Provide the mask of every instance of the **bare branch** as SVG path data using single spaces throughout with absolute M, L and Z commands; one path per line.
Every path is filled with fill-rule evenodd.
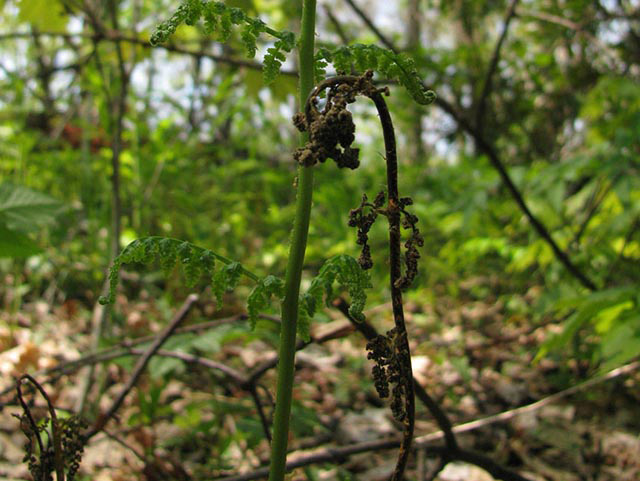
M 167 327 L 159 334 L 143 356 L 139 359 L 135 366 L 130 378 L 108 410 L 98 418 L 94 425 L 85 435 L 88 440 L 102 430 L 109 420 L 117 411 L 130 391 L 135 385 L 151 358 L 174 332 L 182 321 L 186 318 L 194 303 L 198 300 L 198 296 L 194 294 L 190 294 Z
M 360 18 L 374 34 L 378 37 L 382 44 L 392 51 L 397 52 L 397 50 L 394 45 L 377 27 L 373 22 L 359 6 L 352 0 L 346 0 L 346 1 L 352 9 Z
M 515 10 L 518 0 L 512 0 L 505 16 L 503 23 L 503 29 L 494 49 L 491 60 L 488 67 L 480 96 L 477 102 L 475 126 L 482 133 L 483 120 L 485 112 L 486 103 L 491 93 L 492 87 L 492 79 L 497 67 L 500 57 L 500 52 L 506 38 L 511 21 L 515 14 Z
M 72 34 L 57 32 L 39 32 L 40 36 L 58 37 L 67 39 L 82 38 L 88 38 L 93 40 L 98 43 L 104 41 L 111 42 L 115 42 L 119 41 L 142 46 L 147 49 L 160 49 L 165 51 L 197 57 L 206 58 L 216 62 L 227 64 L 232 66 L 241 67 L 257 70 L 262 70 L 262 65 L 256 62 L 232 57 L 225 55 L 214 54 L 203 50 L 195 50 L 171 43 L 154 46 L 150 44 L 148 39 L 130 34 L 109 30 L 105 32 L 87 33 L 76 33 Z M 6 32 L 0 34 L 0 41 L 21 38 L 29 38 L 32 34 L 25 32 Z M 281 74 L 289 76 L 297 77 L 297 71 L 287 70 L 282 69 Z

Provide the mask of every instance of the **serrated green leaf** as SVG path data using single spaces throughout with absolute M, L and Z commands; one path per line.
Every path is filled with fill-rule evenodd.
M 341 46 L 331 51 L 327 49 L 320 49 L 316 54 L 316 62 L 325 61 L 333 64 L 336 71 L 350 72 L 352 62 L 360 71 L 371 70 L 377 72 L 390 79 L 397 79 L 405 88 L 414 100 L 419 104 L 427 105 L 433 102 L 436 97 L 434 92 L 425 88 L 415 67 L 415 63 L 412 58 L 405 54 L 397 54 L 390 50 L 379 47 L 375 45 L 354 44 L 346 46 Z M 319 73 L 324 70 L 324 66 L 317 66 L 315 71 L 316 81 Z
M 212 279 L 212 289 L 215 295 L 219 308 L 222 304 L 223 296 L 224 292 L 233 290 L 237 285 L 242 274 L 244 273 L 241 264 L 237 262 L 230 262 L 217 272 L 216 272 Z M 252 279 L 257 281 L 257 277 Z
M 239 28 L 241 39 L 248 57 L 253 58 L 257 50 L 257 40 L 260 33 L 267 33 L 276 39 L 273 47 L 269 48 L 264 60 L 264 77 L 266 85 L 272 83 L 279 73 L 281 65 L 286 59 L 285 53 L 291 51 L 295 46 L 297 37 L 290 31 L 278 31 L 268 27 L 261 19 L 249 17 L 242 9 L 227 5 L 221 2 L 212 2 L 200 0 L 184 0 L 172 16 L 166 21 L 159 24 L 150 39 L 151 45 L 156 45 L 167 41 L 181 24 L 195 25 L 200 18 L 204 18 L 204 29 L 207 34 L 215 34 L 217 39 L 222 42 L 227 42 L 233 32 L 234 28 Z
M 297 335 L 305 342 L 310 342 L 311 338 L 311 318 L 306 311 L 301 309 L 299 313 L 296 329 Z
M 22 186 L 18 186 L 6 183 L 0 184 L 0 222 L 3 222 L 7 228 L 24 232 L 28 232 L 53 223 L 56 216 L 63 210 L 63 204 L 57 200 L 49 196 Z

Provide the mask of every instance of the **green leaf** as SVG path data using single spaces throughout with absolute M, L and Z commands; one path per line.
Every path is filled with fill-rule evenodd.
M 23 234 L 10 229 L 2 223 L 0 223 L 0 258 L 22 258 L 37 254 L 42 251 L 30 238 Z
M 3 222 L 7 228 L 24 232 L 32 231 L 43 226 L 52 224 L 57 216 L 62 210 L 63 204 L 57 200 L 49 196 L 22 186 L 18 186 L 6 183 L 0 184 L 0 222 Z
M 266 33 L 276 39 L 274 45 L 268 49 L 263 60 L 263 77 L 266 85 L 273 83 L 280 71 L 282 64 L 286 59 L 286 55 L 296 46 L 296 36 L 291 31 L 277 31 L 267 26 L 261 19 L 249 17 L 242 9 L 229 6 L 221 2 L 212 2 L 200 0 L 184 0 L 172 16 L 166 21 L 159 24 L 149 40 L 153 46 L 166 42 L 176 31 L 181 24 L 194 25 L 202 18 L 204 18 L 204 31 L 208 34 L 214 34 L 220 42 L 225 43 L 230 39 L 234 28 L 240 29 L 240 37 L 248 57 L 253 58 L 257 50 L 257 38 L 262 33 Z
M 175 375 L 184 372 L 186 368 L 183 361 L 179 359 L 171 357 L 165 357 L 155 356 L 150 360 L 148 370 L 152 379 L 159 379 L 164 377 L 169 374 Z
M 564 349 L 578 332 L 582 328 L 589 324 L 593 326 L 599 324 L 601 331 L 610 329 L 616 326 L 616 321 L 621 313 L 628 311 L 634 304 L 634 299 L 637 294 L 637 286 L 604 290 L 583 296 L 561 299 L 556 304 L 556 309 L 577 308 L 565 323 L 563 331 L 559 334 L 552 337 L 542 345 L 535 359 L 538 360 L 550 352 L 556 350 Z
M 242 274 L 245 273 L 240 263 L 236 262 L 230 262 L 212 276 L 211 280 L 212 284 L 212 288 L 219 306 L 221 306 L 224 292 L 233 290 L 237 285 Z M 253 280 L 257 280 L 257 277 L 252 277 Z
M 639 314 L 619 324 L 608 332 L 601 342 L 601 357 L 605 361 L 599 370 L 606 371 L 629 361 L 640 354 L 640 316 Z
M 18 18 L 20 21 L 27 22 L 41 30 L 52 31 L 64 31 L 68 21 L 68 17 L 63 6 L 59 1 L 53 0 L 20 0 L 18 4 L 19 11 Z

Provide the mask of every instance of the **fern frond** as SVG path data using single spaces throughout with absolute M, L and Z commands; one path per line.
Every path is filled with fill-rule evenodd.
M 315 56 L 315 73 L 316 81 L 321 81 L 326 75 L 326 67 L 331 63 L 338 72 L 350 72 L 353 65 L 358 71 L 372 70 L 381 74 L 386 78 L 395 79 L 403 86 L 417 103 L 427 105 L 433 102 L 436 97 L 434 92 L 425 88 L 415 67 L 415 63 L 412 58 L 405 54 L 397 54 L 390 50 L 374 45 L 355 44 L 351 45 L 338 47 L 332 50 L 325 48 L 319 49 Z
M 109 273 L 109 292 L 107 296 L 101 296 L 99 300 L 100 304 L 109 304 L 115 302 L 115 294 L 119 278 L 119 271 L 124 264 L 135 263 L 148 264 L 157 259 L 165 273 L 169 272 L 178 262 L 182 265 L 186 280 L 187 286 L 194 286 L 203 276 L 210 281 L 219 306 L 221 304 L 223 293 L 236 287 L 241 276 L 245 276 L 256 282 L 260 280 L 258 276 L 244 268 L 242 265 L 212 251 L 182 240 L 155 236 L 135 240 L 123 249 L 122 253 L 115 258 Z M 216 272 L 215 267 L 216 260 L 224 265 Z
M 304 314 L 310 318 L 315 314 L 325 295 L 327 305 L 334 297 L 333 284 L 337 281 L 341 287 L 346 287 L 351 298 L 351 304 L 349 312 L 357 321 L 364 321 L 363 311 L 366 301 L 366 294 L 365 290 L 372 287 L 368 273 L 361 268 L 356 259 L 347 255 L 339 255 L 327 260 L 320 270 L 317 276 L 313 279 L 307 292 L 301 296 L 300 304 Z
M 222 2 L 202 0 L 183 0 L 183 2 L 169 19 L 159 24 L 149 40 L 153 46 L 166 42 L 181 24 L 194 25 L 203 17 L 205 33 L 215 35 L 216 39 L 223 43 L 227 42 L 233 32 L 234 26 L 239 28 L 241 41 L 249 58 L 254 58 L 257 50 L 257 39 L 261 33 L 265 33 L 276 39 L 274 45 L 268 49 L 263 61 L 263 72 L 265 83 L 269 84 L 273 82 L 280 71 L 281 65 L 286 59 L 286 55 L 295 47 L 296 41 L 295 35 L 289 31 L 278 31 L 267 26 L 262 20 L 248 16 L 242 9 L 227 6 Z

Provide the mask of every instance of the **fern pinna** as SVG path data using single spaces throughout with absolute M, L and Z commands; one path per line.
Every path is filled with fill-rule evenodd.
M 202 279 L 209 283 L 220 308 L 223 300 L 223 293 L 234 290 L 243 277 L 251 281 L 255 284 L 247 299 L 247 312 L 253 328 L 261 313 L 270 307 L 273 298 L 281 301 L 284 296 L 284 281 L 280 278 L 271 274 L 262 278 L 247 269 L 239 263 L 208 249 L 178 239 L 155 236 L 151 236 L 135 240 L 123 249 L 122 253 L 115 259 L 110 269 L 109 278 L 110 287 L 108 295 L 98 299 L 103 304 L 110 304 L 114 302 L 122 266 L 126 264 L 150 264 L 156 261 L 167 275 L 178 264 L 182 266 L 187 286 L 193 287 Z M 354 258 L 344 255 L 338 255 L 327 260 L 316 277 L 312 279 L 309 289 L 300 296 L 300 305 L 298 333 L 303 340 L 308 341 L 310 337 L 310 321 L 320 305 L 324 295 L 328 305 L 335 296 L 334 284 L 347 289 L 352 301 L 350 313 L 357 319 L 363 319 L 362 311 L 366 302 L 365 289 L 372 287 L 368 274 L 361 269 Z

